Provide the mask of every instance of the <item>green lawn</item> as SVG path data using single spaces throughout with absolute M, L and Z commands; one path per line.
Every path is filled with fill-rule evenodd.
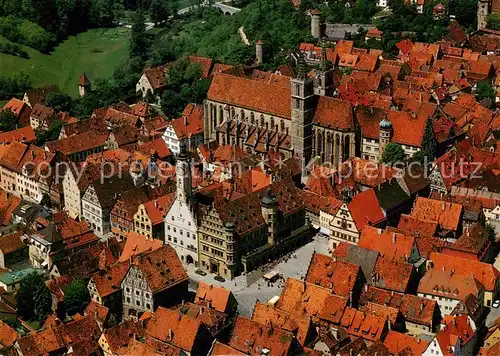
M 4 76 L 21 71 L 30 75 L 33 87 L 37 87 L 47 84 L 57 84 L 62 91 L 75 97 L 78 92 L 78 80 L 82 73 L 86 72 L 91 82 L 97 78 L 106 78 L 111 76 L 115 67 L 119 64 L 122 59 L 128 57 L 128 46 L 129 30 L 124 28 L 112 28 L 108 29 L 94 29 L 76 36 L 72 36 L 62 43 L 49 55 L 42 54 L 34 49 L 23 46 L 31 58 L 27 59 L 5 54 L 0 54 L 0 75 Z M 8 41 L 0 36 L 0 42 Z

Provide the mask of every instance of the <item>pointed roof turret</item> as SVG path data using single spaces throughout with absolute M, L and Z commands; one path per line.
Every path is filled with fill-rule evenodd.
M 79 85 L 82 86 L 86 86 L 90 85 L 90 82 L 87 76 L 86 75 L 85 71 L 81 76 L 79 81 Z

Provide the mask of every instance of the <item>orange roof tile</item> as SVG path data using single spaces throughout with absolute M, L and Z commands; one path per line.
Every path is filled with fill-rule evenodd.
M 430 268 L 420 280 L 418 288 L 418 293 L 434 295 L 456 300 L 464 300 L 470 293 L 478 298 L 484 287 L 480 282 L 471 275 L 460 275 L 455 273 L 453 269 L 445 270 L 434 268 Z
M 424 115 L 416 115 L 416 117 L 412 117 L 409 113 L 390 110 L 387 117 L 393 126 L 393 134 L 392 141 L 401 144 L 417 147 L 421 147 L 427 119 Z
M 229 309 L 233 307 L 236 300 L 232 294 L 232 292 L 224 288 L 212 285 L 207 284 L 201 281 L 199 281 L 195 297 L 195 303 L 210 303 L 210 307 L 211 307 L 220 312 L 224 313 L 229 312 Z
M 459 228 L 459 224 L 462 216 L 462 205 L 453 203 L 420 197 L 417 197 L 415 204 L 412 211 L 411 216 L 419 220 L 425 220 L 437 222 L 444 230 L 455 231 Z
M 150 250 L 152 251 L 157 249 L 163 246 L 162 241 L 157 239 L 147 238 L 146 236 L 140 235 L 135 232 L 129 232 L 125 241 L 125 245 L 121 255 L 118 262 L 124 262 L 128 261 L 131 257 L 136 255 Z
M 354 121 L 352 105 L 348 102 L 324 96 L 320 96 L 314 116 L 313 123 L 316 125 L 324 127 L 331 128 L 343 131 L 350 131 L 354 130 Z
M 401 214 L 400 221 L 399 219 L 398 229 L 417 237 L 423 236 L 426 237 L 430 237 L 434 236 L 437 231 L 438 223 L 434 221 L 419 219 L 413 216 L 405 214 Z
M 182 117 L 172 120 L 170 124 L 175 132 L 176 136 L 180 140 L 196 135 L 202 134 L 204 129 L 204 111 L 202 105 L 196 105 L 189 103 L 184 109 Z
M 295 279 L 289 278 L 287 280 L 281 296 L 276 305 L 279 308 L 297 315 L 314 317 L 313 318 L 335 323 L 339 322 L 349 299 L 338 296 L 332 294 L 329 289 L 325 288 L 309 283 L 300 281 Z
M 175 193 L 169 193 L 169 194 L 159 197 L 156 199 L 147 202 L 143 204 L 147 215 L 151 221 L 152 225 L 155 225 L 163 223 L 164 217 L 168 212 L 175 199 Z
M 219 73 L 215 73 L 207 95 L 207 99 L 254 110 L 284 118 L 291 118 L 290 96 L 291 98 L 290 89 L 281 86 L 264 83 L 263 82 Z
M 19 336 L 18 335 L 13 329 L 2 321 L 0 319 L 0 344 L 1 348 L 7 348 L 11 346 L 15 343 Z
M 206 78 L 209 76 L 212 65 L 213 60 L 210 58 L 203 57 L 197 56 L 189 56 L 188 58 L 191 63 L 196 63 L 200 65 L 201 67 L 201 78 Z
M 358 230 L 360 230 L 366 226 L 374 225 L 382 222 L 386 219 L 383 211 L 379 203 L 374 190 L 371 188 L 354 196 L 348 207 Z
M 348 298 L 358 282 L 361 271 L 359 266 L 346 262 L 338 261 L 329 256 L 323 255 L 318 253 L 314 253 L 308 268 L 305 280 L 306 282 L 330 289 L 336 295 Z
M 358 246 L 379 252 L 380 255 L 390 260 L 394 260 L 402 262 L 408 262 L 411 256 L 417 251 L 415 241 L 413 237 L 387 230 L 383 230 L 367 226 L 363 228 L 358 242 Z
M 159 306 L 156 312 L 152 313 L 151 318 L 146 323 L 146 334 L 156 339 L 173 345 L 187 352 L 192 352 L 196 345 L 195 343 L 200 336 L 202 329 L 202 324 L 197 319 L 187 315 L 181 314 L 176 310 L 170 310 Z
M 252 319 L 260 324 L 281 328 L 281 329 L 292 332 L 294 334 L 301 345 L 305 345 L 307 342 L 313 325 L 308 316 L 297 316 L 292 313 L 282 310 L 270 304 L 256 303 L 253 310 Z
M 341 320 L 340 325 L 345 329 L 348 334 L 362 338 L 371 341 L 376 341 L 381 339 L 386 327 L 386 319 L 375 315 L 370 315 L 352 308 L 347 307 L 345 312 Z
M 428 344 L 428 342 L 422 340 L 412 336 L 391 330 L 387 334 L 383 344 L 389 349 L 392 354 L 398 354 L 404 350 L 408 349 L 415 355 L 421 355 L 425 350 Z
M 410 284 L 410 282 L 414 269 L 412 264 L 405 263 L 394 261 L 381 257 L 379 257 L 374 268 L 374 275 L 372 278 L 372 284 L 378 287 L 393 291 L 402 292 L 402 293 L 406 292 Z
M 263 325 L 241 316 L 238 316 L 235 323 L 229 343 L 230 346 L 249 355 L 261 355 L 263 349 L 268 349 L 270 355 L 286 355 L 291 353 L 293 344 L 294 337 L 293 334 L 287 331 L 279 329 L 274 329 L 270 326 Z
M 36 139 L 35 133 L 31 126 L 27 126 L 14 130 L 0 133 L 0 144 L 8 144 L 12 142 L 16 141 L 24 143 L 30 143 L 35 141 Z
M 246 355 L 248 354 L 239 351 L 229 346 L 222 343 L 217 340 L 215 340 L 209 355 L 212 356 L 228 355 L 235 356 L 241 356 Z
M 437 270 L 442 270 L 449 271 L 453 270 L 455 275 L 466 276 L 473 275 L 479 282 L 483 284 L 486 291 L 492 291 L 496 290 L 496 285 L 500 272 L 491 264 L 471 260 L 453 256 L 451 256 L 433 252 L 430 254 L 429 259 L 432 263 L 433 268 Z

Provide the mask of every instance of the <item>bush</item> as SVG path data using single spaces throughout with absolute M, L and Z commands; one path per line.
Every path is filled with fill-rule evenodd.
M 12 42 L 24 44 L 45 53 L 49 52 L 54 44 L 54 36 L 39 26 L 27 20 L 18 19 L 12 16 L 8 16 L 6 17 L 0 17 L 0 34 Z M 6 46 L 11 44 L 4 44 L 4 51 Z M 20 53 L 19 51 L 15 51 L 15 53 Z M 7 53 L 13 54 L 12 51 Z
M 9 99 L 14 96 L 21 97 L 27 89 L 31 87 L 30 77 L 26 74 L 21 72 L 15 74 L 10 77 L 0 77 L 0 99 Z

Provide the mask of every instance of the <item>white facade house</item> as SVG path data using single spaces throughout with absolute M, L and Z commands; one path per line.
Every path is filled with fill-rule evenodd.
M 72 169 L 68 169 L 65 174 L 62 182 L 64 198 L 64 206 L 66 211 L 70 217 L 74 219 L 82 215 L 82 199 L 80 190 L 77 183 L 77 179 Z
M 177 184 L 176 197 L 168 212 L 165 217 L 164 223 L 165 227 L 165 243 L 170 244 L 175 250 L 180 259 L 183 264 L 198 264 L 198 257 L 197 248 L 198 244 L 197 237 L 197 226 L 193 208 L 192 193 L 192 179 L 190 159 L 184 149 L 178 156 L 176 168 L 177 180 Z
M 82 199 L 82 216 L 89 224 L 94 231 L 95 234 L 100 237 L 111 230 L 108 214 L 108 221 L 106 221 L 106 217 L 104 216 L 103 211 L 93 184 L 91 184 L 87 189 Z
M 187 150 L 194 150 L 200 145 L 204 143 L 204 113 L 203 106 L 199 105 L 195 105 L 190 103 L 185 108 L 181 117 L 170 121 L 167 125 L 166 129 L 162 137 L 169 149 L 176 155 L 180 153 L 181 147 L 185 148 Z

